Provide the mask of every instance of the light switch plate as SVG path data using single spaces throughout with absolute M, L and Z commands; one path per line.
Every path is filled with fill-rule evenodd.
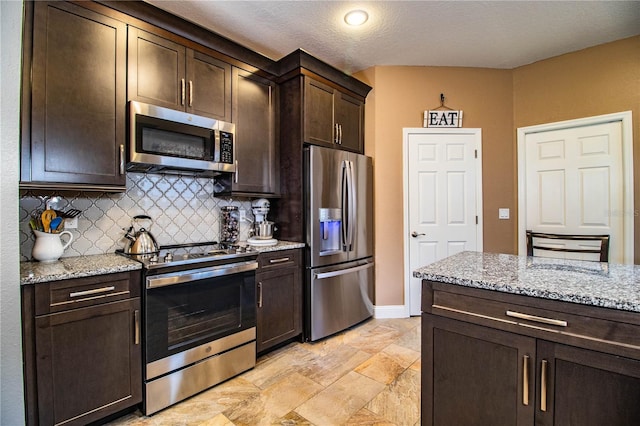
M 510 217 L 510 209 L 508 208 L 499 208 L 499 219 L 509 219 Z

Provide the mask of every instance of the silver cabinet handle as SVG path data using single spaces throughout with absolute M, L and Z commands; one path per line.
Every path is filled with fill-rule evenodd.
M 119 162 L 120 175 L 123 175 L 125 172 L 125 151 L 124 153 L 125 148 L 124 144 L 120 144 L 120 164 Z
M 235 170 L 236 168 L 234 175 L 235 175 L 234 178 L 235 183 L 237 184 L 239 179 L 239 171 L 238 160 L 235 160 Z
M 290 258 L 288 257 L 283 257 L 285 258 L 271 259 L 269 261 L 270 264 L 274 264 L 286 262 L 290 260 Z
M 522 398 L 522 402 L 524 406 L 529 406 L 529 361 L 530 357 L 527 355 L 523 355 L 523 381 Z
M 193 83 L 190 79 L 189 84 L 189 107 L 192 107 L 193 103 Z
M 335 144 L 339 144 L 338 133 L 338 123 L 334 123 L 334 142 Z
M 262 308 L 263 304 L 263 297 L 262 282 L 258 282 L 258 308 Z
M 547 408 L 547 380 L 548 360 L 541 360 L 541 374 L 540 381 L 541 379 L 540 402 L 540 407 L 541 411 L 546 412 Z
M 338 125 L 339 133 L 339 142 L 338 142 L 341 146 L 343 142 L 342 137 L 342 125 L 340 124 Z
M 115 290 L 115 286 L 109 286 L 107 287 L 97 288 L 95 289 L 70 293 L 69 296 L 71 298 L 84 296 L 97 294 L 100 293 L 104 293 L 109 292 Z
M 414 230 L 411 234 L 411 235 L 413 238 L 417 238 L 419 236 L 424 236 L 427 234 L 423 233 L 418 233 L 415 231 Z
M 507 316 L 541 323 L 563 327 L 567 327 L 568 323 L 566 321 L 553 319 L 549 318 L 536 316 L 522 313 L 511 311 L 506 311 Z
M 185 106 L 185 95 L 186 97 L 185 91 L 186 93 L 185 86 L 185 80 L 183 77 L 181 80 L 181 105 Z
M 135 326 L 134 331 L 134 344 L 137 345 L 140 343 L 140 325 L 139 310 L 135 310 L 134 313 L 134 322 Z

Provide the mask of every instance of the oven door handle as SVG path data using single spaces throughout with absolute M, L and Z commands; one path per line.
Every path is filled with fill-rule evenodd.
M 248 262 L 237 263 L 217 266 L 187 271 L 183 271 L 153 276 L 146 278 L 146 288 L 149 289 L 184 283 L 188 282 L 217 277 L 246 272 L 257 269 L 259 264 L 255 261 L 246 261 Z

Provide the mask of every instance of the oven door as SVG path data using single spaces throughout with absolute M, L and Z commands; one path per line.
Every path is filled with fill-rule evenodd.
M 145 356 L 147 364 L 252 328 L 256 327 L 256 296 L 255 273 L 257 261 L 244 262 L 186 271 L 155 275 L 146 277 L 145 306 Z

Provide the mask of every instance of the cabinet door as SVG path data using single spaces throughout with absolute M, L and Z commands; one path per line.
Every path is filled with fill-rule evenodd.
M 272 82 L 248 72 L 234 68 L 233 73 L 233 121 L 236 125 L 236 150 L 237 170 L 232 185 L 232 190 L 240 192 L 274 194 L 277 190 L 277 170 L 275 134 L 275 111 L 276 85 Z
M 334 147 L 334 94 L 335 90 L 329 86 L 307 77 L 304 78 L 304 130 L 303 134 L 304 138 L 304 142 L 332 147 Z
M 128 70 L 127 79 L 129 100 L 134 100 L 168 108 L 184 110 L 186 101 L 186 85 L 185 64 L 186 50 L 183 46 L 155 35 L 133 27 L 128 27 Z
M 86 424 L 141 402 L 141 354 L 138 323 L 140 304 L 140 298 L 126 300 L 36 317 L 36 334 L 39 420 L 41 424 L 56 424 L 67 421 L 71 424 Z
M 537 386 L 540 390 L 536 396 L 536 403 L 538 407 L 536 414 L 536 424 L 565 426 L 634 425 L 640 424 L 640 361 L 612 355 L 539 340 L 537 358 Z M 542 363 L 546 361 L 546 371 L 542 371 Z M 543 398 L 546 404 L 546 410 L 542 410 Z M 541 381 L 544 376 L 546 386 L 542 386 Z
M 125 176 L 121 161 L 125 143 L 126 33 L 126 24 L 66 2 L 35 2 L 33 29 L 33 55 L 32 77 L 31 144 L 23 146 L 22 180 L 100 186 L 125 186 Z
M 256 281 L 258 286 L 257 303 L 257 351 L 260 352 L 301 334 L 302 330 L 302 281 L 300 261 L 301 250 L 294 251 L 276 252 L 261 255 L 260 261 L 261 267 L 256 276 Z
M 214 118 L 225 121 L 231 121 L 231 65 L 191 49 L 186 49 L 187 96 L 187 111 L 194 114 Z
M 340 137 L 340 148 L 360 153 L 364 153 L 363 129 L 364 113 L 364 106 L 362 102 L 345 94 L 339 94 L 335 100 L 335 118 L 336 122 L 339 126 Z
M 481 426 L 492 425 L 532 425 L 534 420 L 533 379 L 533 370 L 535 350 L 535 339 L 427 314 L 422 315 L 422 425 L 448 426 L 453 425 Z

